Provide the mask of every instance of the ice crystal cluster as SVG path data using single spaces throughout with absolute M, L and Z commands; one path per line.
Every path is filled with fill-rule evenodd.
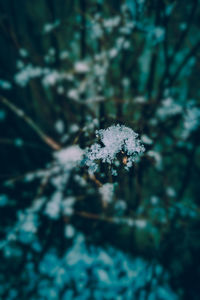
M 136 158 L 144 152 L 144 147 L 141 142 L 138 138 L 138 134 L 134 132 L 131 128 L 125 127 L 127 126 L 117 124 L 111 126 L 106 129 L 97 130 L 96 135 L 100 140 L 101 144 L 99 143 L 94 143 L 91 147 L 86 150 L 86 164 L 89 168 L 89 172 L 92 173 L 96 172 L 98 170 L 98 166 L 97 162 L 100 161 L 112 165 L 112 175 L 117 175 L 117 171 L 113 167 L 117 167 L 120 163 L 118 159 L 120 154 L 124 160 L 122 160 L 124 167 L 128 170 L 132 165 Z
M 125 254 L 121 251 L 110 247 L 105 248 L 94 246 L 88 246 L 83 235 L 77 232 L 71 247 L 66 250 L 62 255 L 59 255 L 54 247 L 51 247 L 42 255 L 42 248 L 39 242 L 36 240 L 30 243 L 31 251 L 37 255 L 41 255 L 41 260 L 38 262 L 32 261 L 30 255 L 28 260 L 23 266 L 24 275 L 22 281 L 18 281 L 26 285 L 23 299 L 38 300 L 42 300 L 46 299 L 51 300 L 82 300 L 93 299 L 97 300 L 124 299 L 128 300 L 137 299 L 143 299 L 144 292 L 147 285 L 152 284 L 152 287 L 149 292 L 149 299 L 153 300 L 157 299 L 168 300 L 177 300 L 178 298 L 169 286 L 169 275 L 165 269 L 159 264 L 153 265 L 139 257 L 134 259 Z M 0 299 L 5 299 L 9 300 L 20 299 L 20 292 L 18 287 L 15 283 L 10 284 L 0 275 Z M 17 261 L 23 255 L 19 248 L 10 248 L 9 251 L 14 256 Z M 158 281 L 158 277 L 162 275 L 162 279 Z M 2 296 L 6 294 L 6 298 Z

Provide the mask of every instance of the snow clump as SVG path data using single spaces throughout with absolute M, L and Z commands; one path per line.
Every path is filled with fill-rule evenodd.
M 139 156 L 143 153 L 145 149 L 141 142 L 138 138 L 138 134 L 134 132 L 131 128 L 122 125 L 116 124 L 111 126 L 106 129 L 97 130 L 96 135 L 100 140 L 101 143 L 94 143 L 91 147 L 86 149 L 85 157 L 85 163 L 89 168 L 89 173 L 93 173 L 98 170 L 98 166 L 97 161 L 102 161 L 103 163 L 107 163 L 111 165 L 118 165 L 119 159 L 120 154 L 122 157 L 122 161 L 125 169 L 129 170 L 135 160 Z M 113 174 L 113 175 L 117 175 L 115 168 Z

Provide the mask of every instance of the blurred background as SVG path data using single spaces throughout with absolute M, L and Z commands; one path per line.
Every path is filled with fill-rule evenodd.
M 38 0 L 32 1 L 20 0 L 0 1 L 0 203 L 0 300 L 68 300 L 72 299 L 175 300 L 200 300 L 200 204 L 199 189 L 200 167 L 200 93 L 199 89 L 200 63 L 200 38 L 199 31 L 200 9 L 199 0 L 121 0 L 117 1 L 91 0 Z M 138 133 L 145 151 L 128 171 L 124 169 L 126 157 L 123 152 L 117 161 L 117 174 L 111 173 L 111 166 L 98 160 L 99 170 L 94 174 L 90 173 L 84 163 L 86 148 L 97 142 L 96 131 L 116 124 L 123 124 Z

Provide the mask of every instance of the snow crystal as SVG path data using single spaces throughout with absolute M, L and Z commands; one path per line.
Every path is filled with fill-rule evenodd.
M 28 232 L 35 233 L 37 232 L 38 224 L 38 216 L 34 214 L 30 214 L 26 215 L 22 223 L 21 222 L 20 230 L 23 231 Z
M 69 52 L 65 50 L 61 51 L 59 56 L 61 60 L 63 60 L 69 57 Z
M 9 201 L 8 197 L 6 195 L 2 194 L 1 196 L 0 194 L 0 207 L 2 207 L 6 205 L 8 205 Z
M 70 224 L 68 224 L 65 228 L 65 236 L 68 238 L 72 238 L 74 236 L 75 232 L 75 231 L 74 227 Z
M 125 49 L 129 49 L 131 45 L 129 41 L 125 41 L 123 45 L 124 50 Z
M 116 57 L 118 54 L 118 50 L 116 48 L 112 48 L 109 52 L 109 57 L 112 58 Z
M 71 164 L 75 165 L 82 159 L 83 151 L 79 146 L 75 145 L 73 146 L 71 146 L 56 152 L 54 155 L 57 160 L 63 165 L 68 164 L 72 165 Z
M 55 48 L 51 47 L 50 49 L 49 47 L 48 54 L 51 56 L 55 56 L 56 52 Z
M 39 77 L 44 74 L 44 70 L 40 67 L 34 66 L 31 64 L 29 64 L 25 66 L 24 69 L 20 70 L 16 75 L 15 73 L 14 79 L 16 83 L 17 84 L 22 87 L 25 87 L 29 81 L 33 78 L 35 78 Z
M 93 36 L 93 37 L 100 38 L 103 36 L 103 31 L 100 25 L 101 24 L 98 24 L 95 20 L 92 24 L 91 33 Z
M 26 49 L 22 48 L 20 48 L 19 51 L 20 56 L 23 57 L 27 57 L 28 55 L 28 51 Z
M 4 110 L 0 110 L 0 121 L 4 121 L 6 117 L 6 112 Z
M 153 142 L 151 138 L 146 135 L 142 135 L 141 138 L 141 139 L 144 144 L 151 145 Z
M 130 23 L 126 23 L 124 26 L 120 27 L 119 32 L 122 34 L 127 35 L 131 34 L 132 31 L 135 25 L 133 22 L 128 22 Z
M 108 32 L 111 32 L 114 28 L 118 26 L 120 22 L 121 21 L 119 16 L 115 16 L 115 17 L 108 19 L 107 19 L 103 21 L 103 25 Z
M 173 99 L 169 97 L 162 101 L 162 106 L 158 108 L 157 113 L 158 118 L 162 120 L 164 120 L 169 117 L 182 113 L 183 108 L 182 107 L 182 106 Z
M 159 40 L 159 42 L 163 40 L 165 35 L 165 31 L 164 28 L 160 27 L 156 27 L 154 30 L 154 35 L 157 40 L 158 42 Z
M 87 73 L 90 69 L 87 63 L 83 61 L 80 61 L 76 62 L 74 67 L 75 71 L 75 72 L 80 73 Z
M 60 85 L 60 86 L 57 87 L 57 90 L 58 94 L 63 94 L 64 92 L 64 87 Z
M 84 179 L 85 178 L 77 174 L 75 174 L 74 177 L 74 179 L 80 186 L 85 187 L 87 186 L 87 181 Z
M 175 197 L 176 196 L 176 192 L 173 187 L 169 186 L 168 188 L 167 186 L 166 193 L 169 197 Z
M 121 216 L 123 216 L 125 211 L 127 208 L 127 203 L 123 200 L 120 199 L 116 201 L 114 207 L 116 215 L 120 217 Z
M 99 192 L 102 198 L 103 202 L 107 203 L 111 203 L 113 198 L 114 187 L 112 183 L 107 183 L 103 185 L 101 185 L 103 186 L 99 188 Z
M 24 144 L 23 140 L 20 138 L 16 138 L 14 141 L 15 146 L 20 147 L 22 147 Z
M 69 197 L 65 198 L 62 202 L 62 212 L 65 214 L 63 215 L 70 216 L 72 215 L 74 211 L 73 207 L 75 202 L 75 198 L 73 197 Z
M 62 77 L 61 76 L 56 70 L 51 70 L 53 71 L 48 72 L 44 77 L 42 80 L 43 85 L 46 86 L 46 87 L 55 85 L 57 81 L 60 81 L 58 80 Z
M 45 214 L 52 219 L 54 219 L 54 220 L 58 219 L 60 214 L 60 210 L 62 198 L 62 193 L 60 191 L 56 191 L 52 196 L 45 209 Z
M 55 124 L 55 128 L 59 134 L 62 134 L 64 131 L 65 126 L 63 121 L 60 119 L 58 120 L 57 120 Z
M 125 41 L 126 40 L 122 37 L 118 37 L 120 38 L 117 38 L 116 42 L 116 46 L 119 50 L 120 49 L 122 48 Z
M 96 130 L 96 136 L 100 138 L 103 145 L 102 147 L 100 143 L 94 143 L 91 147 L 86 149 L 86 157 L 85 162 L 89 169 L 89 173 L 93 173 L 99 168 L 95 161 L 100 159 L 103 163 L 114 164 L 117 158 L 117 155 L 121 153 L 124 157 L 123 163 L 126 169 L 130 168 L 137 157 L 145 151 L 144 147 L 138 138 L 138 134 L 134 132 L 131 128 L 125 127 L 127 126 L 117 124 L 111 126 L 106 129 Z
M 79 95 L 78 90 L 74 89 L 70 89 L 67 94 L 68 97 L 72 99 L 77 100 L 79 99 Z
M 146 227 L 147 225 L 147 221 L 144 219 L 138 219 L 134 221 L 134 225 L 138 228 L 142 229 Z
M 78 125 L 74 123 L 74 124 L 71 125 L 69 129 L 70 134 L 71 133 L 75 133 L 79 131 L 79 126 Z
M 21 69 L 23 69 L 25 65 L 23 61 L 19 60 L 17 60 L 16 63 L 16 68 L 20 70 Z
M 152 197 L 151 195 L 150 201 L 152 205 L 155 205 L 159 203 L 159 197 L 154 195 Z
M 57 188 L 60 187 L 62 191 L 62 186 L 68 182 L 71 172 L 73 169 L 79 166 L 82 160 L 83 150 L 81 150 L 79 146 L 75 145 L 73 146 L 67 147 L 59 151 L 56 151 L 54 154 L 56 165 L 55 170 L 51 171 L 54 172 L 54 175 L 51 181 Z M 55 173 L 59 172 L 58 171 L 60 167 L 64 172 L 64 174 L 62 173 L 58 173 L 55 177 Z
M 0 79 L 0 88 L 7 90 L 11 89 L 12 88 L 12 84 L 9 82 L 5 80 Z
M 156 151 L 152 150 L 151 150 L 147 152 L 147 155 L 151 157 L 155 160 L 155 164 L 158 170 L 161 170 L 162 168 L 162 158 L 160 153 Z
M 134 98 L 134 102 L 140 104 L 142 104 L 146 102 L 146 98 L 143 96 L 138 96 Z
M 122 84 L 125 88 L 129 87 L 130 83 L 130 82 L 129 78 L 123 78 L 122 80 Z
M 43 29 L 43 33 L 49 33 L 50 32 L 56 28 L 60 25 L 60 20 L 58 19 L 53 23 L 49 23 L 45 24 Z
M 188 138 L 190 134 L 198 128 L 200 123 L 200 109 L 197 107 L 190 105 L 189 104 L 186 110 L 186 113 L 184 114 L 183 123 L 183 130 L 181 135 L 184 139 Z

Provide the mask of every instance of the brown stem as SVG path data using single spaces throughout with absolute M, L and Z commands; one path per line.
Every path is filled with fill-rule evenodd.
M 23 119 L 37 134 L 44 142 L 54 150 L 59 150 L 61 149 L 61 145 L 59 144 L 50 137 L 43 132 L 34 122 L 30 117 L 25 114 L 23 110 L 20 109 L 4 97 L 0 96 L 0 101 L 5 105 L 19 117 Z

